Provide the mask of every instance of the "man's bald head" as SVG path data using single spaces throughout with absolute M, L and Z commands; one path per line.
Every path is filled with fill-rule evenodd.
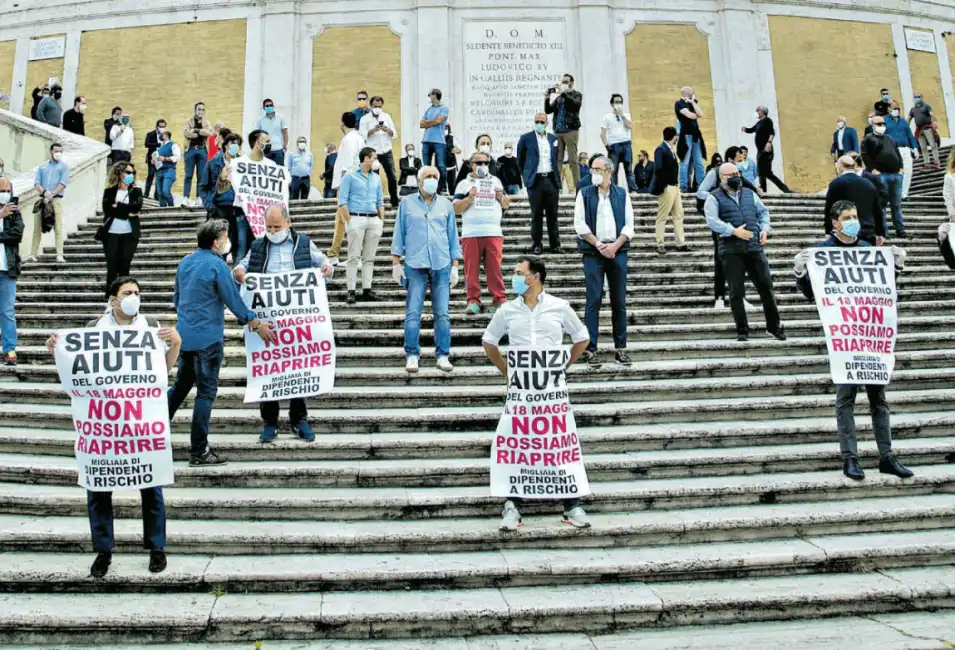
M 739 171 L 735 163 L 730 162 L 726 162 L 721 165 L 719 169 L 719 173 L 721 178 L 729 178 L 735 176 L 739 176 Z
M 266 228 L 268 232 L 275 233 L 291 227 L 291 224 L 288 209 L 283 203 L 278 202 L 271 205 L 266 212 Z
M 844 155 L 837 160 L 838 164 L 842 172 L 850 171 L 854 171 L 856 166 L 856 162 L 854 158 L 848 155 Z
M 13 189 L 12 184 L 9 179 L 0 176 L 0 192 L 12 192 Z

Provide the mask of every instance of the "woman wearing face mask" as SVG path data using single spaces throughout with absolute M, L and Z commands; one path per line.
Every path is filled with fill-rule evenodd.
M 491 176 L 499 177 L 499 171 L 496 161 L 491 157 L 492 141 L 490 135 L 483 134 L 476 137 L 474 153 L 483 153 L 487 155 L 490 161 L 489 171 Z M 454 184 L 455 189 L 463 181 L 469 177 L 473 170 L 469 160 L 465 160 L 462 164 L 455 179 Z
M 135 166 L 131 163 L 122 161 L 115 164 L 110 168 L 102 201 L 103 218 L 102 239 L 107 266 L 106 287 L 107 294 L 114 279 L 120 276 L 129 276 L 130 268 L 140 237 L 139 213 L 142 207 L 143 199 L 142 190 L 135 185 Z
M 409 144 L 405 148 L 405 154 L 399 161 L 400 174 L 399 185 L 401 186 L 400 195 L 404 196 L 416 193 L 418 188 L 417 185 L 417 174 L 422 166 L 422 159 L 416 156 L 416 150 L 414 146 Z
M 171 188 L 176 178 L 176 166 L 182 155 L 180 146 L 173 142 L 171 133 L 168 129 L 163 132 L 160 146 L 153 155 L 153 159 L 156 170 L 155 175 L 160 207 L 174 207 L 174 201 Z

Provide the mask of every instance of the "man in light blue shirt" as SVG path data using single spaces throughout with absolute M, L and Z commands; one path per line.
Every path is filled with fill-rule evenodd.
M 420 345 L 420 324 L 425 292 L 430 281 L 434 321 L 437 367 L 447 373 L 454 369 L 449 359 L 451 339 L 449 309 L 450 291 L 459 282 L 458 265 L 463 256 L 459 241 L 453 205 L 447 198 L 438 196 L 439 170 L 433 166 L 425 166 L 418 172 L 419 192 L 405 197 L 400 203 L 395 222 L 392 250 L 394 280 L 407 287 L 406 316 L 404 334 L 404 347 L 406 354 L 406 372 L 416 373 L 419 367 Z M 402 267 L 401 256 L 405 259 Z
M 274 103 L 267 97 L 263 102 L 264 115 L 257 120 L 254 128 L 268 133 L 270 137 L 270 147 L 264 155 L 280 166 L 284 166 L 285 160 L 285 151 L 288 145 L 288 130 L 285 118 L 275 112 Z
M 44 164 L 37 168 L 35 175 L 35 189 L 39 193 L 44 204 L 44 210 L 52 209 L 54 216 L 54 225 L 56 248 L 56 262 L 65 263 L 63 241 L 62 210 L 61 202 L 68 184 L 70 172 L 68 164 L 62 162 L 63 146 L 57 142 L 50 146 L 50 159 Z M 42 210 L 35 213 L 31 255 L 23 261 L 30 262 L 36 261 L 41 248 L 42 226 Z
M 339 218 L 344 222 L 348 243 L 348 255 L 346 275 L 348 293 L 346 299 L 347 304 L 355 304 L 358 268 L 362 269 L 362 301 L 374 301 L 378 297 L 372 290 L 373 267 L 378 244 L 383 231 L 384 207 L 383 194 L 376 151 L 371 147 L 363 147 L 359 153 L 359 168 L 343 177 L 339 191 Z
M 445 131 L 449 114 L 449 108 L 441 103 L 442 92 L 436 88 L 429 93 L 429 100 L 431 104 L 425 112 L 420 124 L 424 131 L 422 145 L 422 165 L 434 165 L 439 171 L 439 181 L 438 192 L 447 192 L 446 165 L 446 148 Z
M 288 166 L 291 178 L 290 191 L 290 200 L 307 200 L 310 192 L 310 178 L 314 165 L 313 153 L 307 150 L 307 139 L 301 135 L 297 140 L 297 151 L 288 154 Z

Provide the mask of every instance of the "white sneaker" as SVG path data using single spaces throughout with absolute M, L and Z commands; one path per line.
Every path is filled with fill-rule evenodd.
M 417 373 L 419 369 L 419 360 L 418 356 L 411 355 L 407 357 L 406 364 L 406 371 L 409 373 Z
M 22 260 L 24 263 L 28 263 L 37 262 L 38 258 L 34 255 L 30 255 L 28 256 Z
M 448 357 L 442 356 L 437 358 L 437 368 L 445 372 L 450 372 L 453 370 L 453 366 L 450 361 Z
M 744 308 L 747 310 L 755 310 L 756 308 L 754 305 L 747 300 L 743 299 Z
M 517 531 L 523 525 L 521 516 L 519 511 L 515 505 L 511 500 L 507 500 L 504 505 L 501 523 L 498 529 L 504 532 L 510 532 Z
M 329 265 L 330 264 L 334 267 L 338 267 L 341 263 L 339 258 L 338 257 L 328 258 Z
M 725 303 L 723 298 L 716 298 L 714 304 L 714 309 L 719 310 L 725 309 Z
M 562 521 L 576 528 L 591 528 L 591 523 L 584 509 L 580 506 L 576 506 L 569 511 L 564 512 Z
M 56 256 L 55 261 L 57 263 L 64 263 L 66 262 L 65 257 L 61 254 Z

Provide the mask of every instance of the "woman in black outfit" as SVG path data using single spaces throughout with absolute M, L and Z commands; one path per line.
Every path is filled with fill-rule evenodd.
M 102 239 L 107 266 L 106 288 L 107 292 L 112 281 L 117 277 L 130 275 L 130 266 L 140 238 L 140 226 L 139 215 L 143 202 L 142 190 L 135 185 L 135 167 L 133 163 L 121 161 L 110 167 L 102 204 L 103 214 Z

